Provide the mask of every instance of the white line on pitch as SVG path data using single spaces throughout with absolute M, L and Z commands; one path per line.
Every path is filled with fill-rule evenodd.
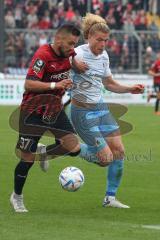
M 142 229 L 143 228 L 149 229 L 160 230 L 160 225 L 142 225 Z

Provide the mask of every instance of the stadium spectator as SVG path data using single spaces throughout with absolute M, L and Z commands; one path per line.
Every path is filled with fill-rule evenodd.
M 48 29 L 52 28 L 51 27 L 51 25 L 50 14 L 48 10 L 45 10 L 44 15 L 45 16 L 42 16 L 40 21 L 38 23 L 38 28 L 43 30 Z
M 150 39 L 150 45 L 152 48 L 154 52 L 159 52 L 160 50 L 160 39 L 158 34 L 156 33 L 152 34 L 152 35 Z
M 47 43 L 48 41 L 47 36 L 43 33 L 42 33 L 39 38 L 39 46 L 41 46 Z
M 37 14 L 39 19 L 41 19 L 44 15 L 45 17 L 46 12 L 49 12 L 50 6 L 52 1 L 40 0 L 38 2 Z
M 152 19 L 151 23 L 149 24 L 148 25 L 148 30 L 153 31 L 157 31 L 158 33 L 158 29 L 159 31 L 157 24 L 156 26 L 155 20 Z
M 76 18 L 76 16 L 75 11 L 74 11 L 72 6 L 69 6 L 68 10 L 66 12 L 65 17 L 66 21 L 70 22 L 74 22 Z
M 87 0 L 63 0 L 65 1 L 51 0 L 48 1 L 44 0 L 35 0 L 37 1 L 29 0 L 26 1 L 22 0 L 5 0 L 5 26 L 7 29 L 22 28 L 25 30 L 24 39 L 24 49 L 25 47 L 25 36 L 27 33 L 27 28 L 33 29 L 33 31 L 38 42 L 39 32 L 34 32 L 34 29 L 44 30 L 55 29 L 59 27 L 63 24 L 69 22 L 77 23 L 79 26 L 81 19 L 85 14 L 87 10 Z M 113 29 L 126 31 L 130 38 L 133 34 L 133 37 L 129 39 L 130 43 L 128 55 L 133 57 L 133 61 L 129 68 L 132 68 L 139 63 L 137 62 L 135 65 L 134 61 L 138 59 L 138 51 L 137 46 L 138 44 L 134 33 L 134 29 L 140 31 L 145 31 L 149 30 L 158 32 L 160 28 L 160 19 L 158 15 L 157 16 L 159 9 L 160 1 L 136 0 L 137 1 L 131 0 L 108 1 L 96 0 L 91 0 L 91 11 L 98 15 L 102 16 L 106 19 L 109 26 Z M 139 35 L 142 41 L 142 52 L 139 53 L 140 55 L 144 54 L 146 47 L 151 46 L 154 51 L 159 51 L 159 46 L 160 42 L 159 35 L 146 33 L 142 33 L 138 32 L 137 36 Z M 14 67 L 18 67 L 18 62 L 16 62 Z M 146 38 L 141 38 L 142 34 Z M 8 53 L 5 53 L 6 57 L 8 57 Z M 122 39 L 118 40 L 122 43 Z M 120 65 L 122 63 L 118 60 Z M 17 33 L 16 29 L 15 36 Z M 46 33 L 49 35 L 51 33 Z M 26 54 L 29 56 L 31 54 Z M 29 62 L 29 59 L 26 61 Z
M 25 54 L 25 56 L 26 54 L 28 58 L 29 57 L 33 55 L 33 50 L 35 50 L 35 48 L 38 48 L 38 41 L 37 36 L 34 34 L 35 33 L 30 31 L 26 33 L 24 37 L 25 51 L 26 49 Z
M 122 29 L 130 36 L 132 36 L 133 35 L 135 31 L 135 27 L 134 22 L 131 16 L 129 16 L 131 15 L 127 16 L 126 20 L 124 20 L 123 28 Z
M 160 52 L 158 52 L 156 61 L 153 63 L 148 72 L 148 74 L 152 76 L 153 77 L 153 81 L 154 89 L 156 94 L 149 94 L 148 99 L 149 102 L 150 98 L 156 98 L 155 107 L 155 113 L 156 115 L 160 115 L 159 107 L 160 97 Z
M 113 70 L 113 71 L 119 68 L 120 58 L 120 46 L 118 42 L 115 37 L 111 37 L 113 38 L 109 39 L 106 45 L 108 54 L 110 58 L 110 61 L 111 67 Z
M 155 51 L 154 53 L 152 49 L 149 45 L 146 49 L 146 50 L 143 56 L 143 62 L 142 60 L 143 64 L 142 66 L 143 68 L 143 73 L 148 73 L 149 70 L 152 64 L 155 60 L 156 58 L 156 56 Z
M 22 28 L 23 26 L 23 9 L 21 4 L 16 4 L 14 16 L 16 25 L 16 28 Z
M 38 23 L 38 17 L 36 13 L 36 9 L 35 8 L 31 8 L 33 9 L 29 10 L 29 14 L 27 16 L 27 28 L 36 28 Z
M 129 49 L 127 45 L 125 44 L 123 44 L 121 55 L 121 59 L 119 67 L 119 72 L 123 73 L 124 72 L 128 70 L 130 66 L 130 60 Z
M 5 26 L 9 28 L 15 28 L 16 24 L 15 23 L 15 19 L 12 11 L 10 10 L 8 10 L 5 16 Z
M 14 35 L 11 32 L 9 35 L 8 33 L 7 40 L 5 42 L 5 63 L 8 67 L 13 66 L 11 67 L 16 67 L 16 48 Z
M 51 21 L 51 25 L 53 29 L 56 29 L 60 27 L 61 24 L 62 26 L 61 22 L 62 23 L 60 18 L 59 17 L 57 13 L 55 13 L 52 18 Z

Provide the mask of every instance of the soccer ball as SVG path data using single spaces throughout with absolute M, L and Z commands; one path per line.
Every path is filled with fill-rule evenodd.
M 84 183 L 84 176 L 82 172 L 79 168 L 71 166 L 70 167 L 66 167 L 66 168 L 62 170 L 59 176 L 59 181 L 63 189 L 68 191 L 70 192 L 74 192 L 78 190 Z

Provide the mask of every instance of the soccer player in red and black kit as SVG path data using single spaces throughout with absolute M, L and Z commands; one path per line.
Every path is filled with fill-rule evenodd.
M 28 212 L 24 205 L 22 192 L 28 173 L 34 162 L 35 158 L 35 154 L 39 140 L 44 133 L 48 130 L 55 136 L 56 142 L 55 144 L 51 145 L 51 150 L 51 154 L 60 155 L 67 154 L 73 156 L 77 156 L 80 152 L 80 146 L 72 126 L 63 109 L 62 98 L 65 92 L 65 90 L 71 87 L 72 83 L 69 75 L 73 58 L 75 54 L 74 47 L 78 42 L 80 34 L 80 30 L 74 26 L 67 24 L 59 28 L 55 34 L 54 43 L 41 46 L 35 53 L 33 57 L 26 77 L 25 86 L 25 90 L 20 108 L 19 129 L 19 138 L 16 149 L 17 149 L 20 155 L 20 161 L 15 168 L 14 177 L 14 191 L 11 196 L 10 201 L 13 207 L 16 212 Z M 50 149 L 47 149 L 47 154 L 50 150 Z
M 152 94 L 151 93 L 148 97 L 148 102 L 150 99 L 151 98 L 156 98 L 155 107 L 155 113 L 156 115 L 160 115 L 159 109 L 160 93 L 160 51 L 157 55 L 157 59 L 153 64 L 148 73 L 152 76 L 153 76 L 154 85 L 154 89 L 156 93 L 156 95 Z

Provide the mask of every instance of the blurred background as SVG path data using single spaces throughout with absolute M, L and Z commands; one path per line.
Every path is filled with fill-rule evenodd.
M 156 0 L 69 0 L 5 0 L 0 2 L 0 72 L 5 74 L 4 79 L 9 73 L 17 79 L 19 75 L 25 75 L 31 58 L 38 47 L 53 40 L 54 33 L 58 27 L 65 23 L 75 23 L 80 26 L 82 17 L 88 12 L 97 14 L 105 18 L 111 30 L 111 35 L 106 47 L 108 53 L 110 57 L 110 66 L 113 73 L 118 74 L 117 78 L 123 79 L 122 75 L 129 74 L 129 79 L 134 73 L 134 79 L 140 79 L 143 74 L 143 80 L 148 78 L 148 70 L 156 58 L 157 53 L 160 51 L 160 1 Z M 80 43 L 83 43 L 82 38 Z
M 117 72 L 146 73 L 151 64 L 156 59 L 156 54 L 160 49 L 160 37 L 159 33 L 160 29 L 160 1 L 156 0 L 121 0 L 117 1 L 107 0 L 51 0 L 5 0 L 1 2 L 1 36 L 5 36 L 1 40 L 0 46 L 1 52 L 1 57 L 0 65 L 1 72 L 12 73 L 16 70 L 19 73 L 28 67 L 29 62 L 35 50 L 41 45 L 51 41 L 55 30 L 60 26 L 65 23 L 71 22 L 80 25 L 81 19 L 87 12 L 91 12 L 103 16 L 107 22 L 112 31 L 111 37 L 107 47 L 110 58 L 112 71 Z

